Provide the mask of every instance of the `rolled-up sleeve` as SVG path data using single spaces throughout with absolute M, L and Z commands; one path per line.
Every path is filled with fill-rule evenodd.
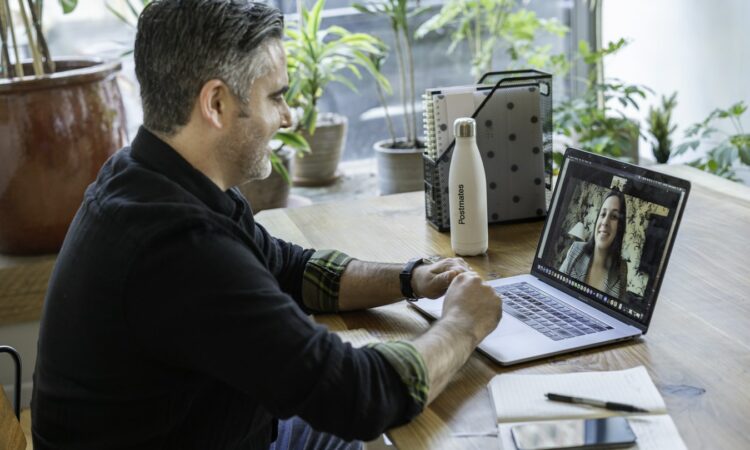
M 311 310 L 322 312 L 337 312 L 340 284 L 340 280 L 347 265 L 354 259 L 344 253 L 334 250 L 317 250 L 306 264 L 302 287 L 302 297 L 304 305 Z M 404 341 L 393 341 L 373 344 L 368 347 L 378 352 L 393 368 L 400 378 L 419 412 L 423 409 L 427 401 L 429 390 L 429 383 L 426 366 L 422 357 L 412 344 Z
M 400 377 L 406 387 L 411 398 L 417 405 L 419 410 L 423 409 L 427 401 L 429 390 L 429 382 L 427 368 L 421 355 L 411 343 L 403 341 L 391 341 L 389 342 L 370 344 L 369 347 L 379 352 L 393 367 Z
M 347 266 L 354 258 L 335 250 L 317 250 L 309 259 L 305 267 L 302 284 L 302 299 L 306 308 L 318 312 L 339 312 L 339 300 L 340 280 Z

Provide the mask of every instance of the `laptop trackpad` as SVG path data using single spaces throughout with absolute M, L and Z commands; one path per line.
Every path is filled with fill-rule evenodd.
M 522 333 L 530 331 L 534 331 L 532 329 L 518 320 L 512 317 L 508 314 L 505 311 L 502 318 L 498 326 L 492 333 L 493 335 L 504 336 L 510 334 Z

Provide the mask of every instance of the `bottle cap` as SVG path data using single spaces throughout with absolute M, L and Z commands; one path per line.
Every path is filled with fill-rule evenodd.
M 475 124 L 475 120 L 471 118 L 457 118 L 454 123 L 454 133 L 455 137 L 474 137 L 476 125 Z

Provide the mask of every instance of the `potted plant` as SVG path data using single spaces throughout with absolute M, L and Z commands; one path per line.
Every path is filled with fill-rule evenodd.
M 423 189 L 423 169 L 422 154 L 425 147 L 423 140 L 419 139 L 417 134 L 419 125 L 416 112 L 416 94 L 414 78 L 413 39 L 409 24 L 411 18 L 423 12 L 426 8 L 418 8 L 409 12 L 407 0 L 377 0 L 359 4 L 353 4 L 354 8 L 363 13 L 384 17 L 388 20 L 394 39 L 394 45 L 399 72 L 399 90 L 403 113 L 405 136 L 397 137 L 395 133 L 383 91 L 378 87 L 379 99 L 384 111 L 388 127 L 389 139 L 379 141 L 374 144 L 378 167 L 378 176 L 379 190 L 381 195 L 420 190 Z M 385 55 L 373 57 L 373 62 L 378 70 L 383 65 Z
M 478 80 L 483 74 L 493 70 L 493 56 L 500 45 L 504 46 L 513 64 L 522 62 L 535 68 L 556 72 L 567 70 L 567 62 L 564 54 L 551 55 L 551 45 L 537 46 L 535 43 L 538 33 L 545 32 L 561 37 L 568 33 L 568 28 L 556 19 L 547 19 L 539 18 L 534 11 L 519 7 L 517 0 L 450 0 L 445 2 L 441 10 L 421 25 L 416 33 L 417 38 L 421 38 L 432 32 L 442 30 L 447 27 L 451 28 L 451 43 L 447 53 L 452 53 L 459 43 L 466 41 L 471 55 L 471 75 Z
M 705 155 L 688 163 L 693 166 L 705 171 L 736 181 L 741 181 L 737 174 L 738 169 L 747 173 L 750 162 L 750 134 L 745 132 L 740 119 L 748 108 L 742 100 L 725 109 L 718 108 L 711 112 L 706 119 L 691 126 L 685 133 L 686 137 L 691 139 L 677 146 L 674 155 L 680 155 L 689 150 L 695 150 L 703 144 L 709 147 Z M 720 121 L 729 121 L 734 129 L 735 133 L 729 133 L 721 130 L 715 126 Z M 720 136 L 717 141 L 716 136 Z
M 591 67 L 586 83 L 586 89 L 583 96 L 562 102 L 554 111 L 554 125 L 557 132 L 573 140 L 574 144 L 593 152 L 638 163 L 638 145 L 640 130 L 638 122 L 626 116 L 623 111 L 612 106 L 617 105 L 622 108 L 632 107 L 639 111 L 639 102 L 645 98 L 650 89 L 644 86 L 628 84 L 616 79 L 603 79 L 598 75 L 604 58 L 617 52 L 627 44 L 623 38 L 616 42 L 611 42 L 602 50 L 592 51 L 585 41 L 579 41 L 579 54 L 583 61 Z M 555 159 L 558 163 L 562 158 L 562 154 L 555 154 Z
M 255 214 L 266 209 L 280 208 L 288 206 L 292 181 L 289 173 L 294 155 L 300 153 L 305 154 L 310 152 L 309 144 L 299 133 L 289 130 L 281 130 L 276 133 L 272 142 L 272 151 L 270 158 L 273 169 L 272 173 L 265 179 L 252 181 L 238 187 L 249 201 Z
M 672 152 L 672 141 L 671 137 L 678 125 L 671 123 L 672 115 L 677 103 L 676 100 L 677 92 L 674 92 L 669 98 L 662 96 L 661 101 L 661 106 L 658 108 L 650 108 L 648 118 L 649 132 L 653 138 L 652 143 L 652 150 L 655 158 L 658 163 L 663 164 L 667 163 Z
M 106 159 L 125 144 L 127 136 L 123 103 L 116 79 L 121 64 L 91 58 L 53 59 L 49 52 L 41 21 L 43 0 L 18 1 L 15 11 L 10 10 L 10 0 L 1 0 L 0 5 L 0 125 L 4 137 L 0 140 L 0 237 L 0 253 L 23 254 L 56 252 L 79 205 L 85 189 L 93 180 Z M 76 6 L 77 0 L 59 0 L 64 12 L 69 14 Z M 31 57 L 29 61 L 22 61 L 22 43 L 28 47 Z
M 317 0 L 310 11 L 298 2 L 299 20 L 290 24 L 286 30 L 287 40 L 285 40 L 290 82 L 290 88 L 286 94 L 287 102 L 299 112 L 295 131 L 299 131 L 310 144 L 311 153 L 302 157 L 296 156 L 292 167 L 293 179 L 295 185 L 316 186 L 332 184 L 338 177 L 336 171 L 345 142 L 347 117 L 332 113 L 321 114 L 318 110 L 318 102 L 330 82 L 341 83 L 356 92 L 356 87 L 342 72 L 347 71 L 357 79 L 362 79 L 361 68 L 371 74 L 383 86 L 389 89 L 388 81 L 376 70 L 369 55 L 380 55 L 385 47 L 381 41 L 370 35 L 362 33 L 354 33 L 335 25 L 321 30 L 321 13 L 326 0 Z
M 448 53 L 452 52 L 460 42 L 467 40 L 472 54 L 472 74 L 477 77 L 491 68 L 493 51 L 501 39 L 508 44 L 508 51 L 514 61 L 525 59 L 536 67 L 565 63 L 564 55 L 549 55 L 550 46 L 536 48 L 533 44 L 537 31 L 543 30 L 562 35 L 568 30 L 556 20 L 539 19 L 534 12 L 523 9 L 514 12 L 516 0 L 464 1 L 452 0 L 445 3 L 441 10 L 418 28 L 415 34 L 418 39 L 430 33 L 450 26 L 454 28 Z M 413 39 L 409 24 L 410 20 L 428 9 L 418 7 L 412 11 L 408 9 L 406 0 L 378 0 L 352 6 L 362 12 L 388 18 L 394 38 L 394 46 L 400 74 L 400 90 L 406 136 L 401 138 L 395 136 L 384 97 L 380 95 L 391 139 L 378 142 L 374 145 L 378 161 L 380 193 L 394 193 L 423 189 L 423 165 L 421 157 L 425 144 L 417 138 L 418 122 L 416 118 L 414 76 L 412 49 Z

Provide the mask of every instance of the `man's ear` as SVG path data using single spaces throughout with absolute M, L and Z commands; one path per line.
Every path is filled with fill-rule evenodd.
M 201 117 L 206 123 L 215 128 L 220 129 L 228 125 L 229 111 L 231 109 L 230 100 L 231 94 L 228 88 L 224 82 L 220 80 L 214 79 L 207 82 L 203 85 L 199 94 L 196 106 Z

